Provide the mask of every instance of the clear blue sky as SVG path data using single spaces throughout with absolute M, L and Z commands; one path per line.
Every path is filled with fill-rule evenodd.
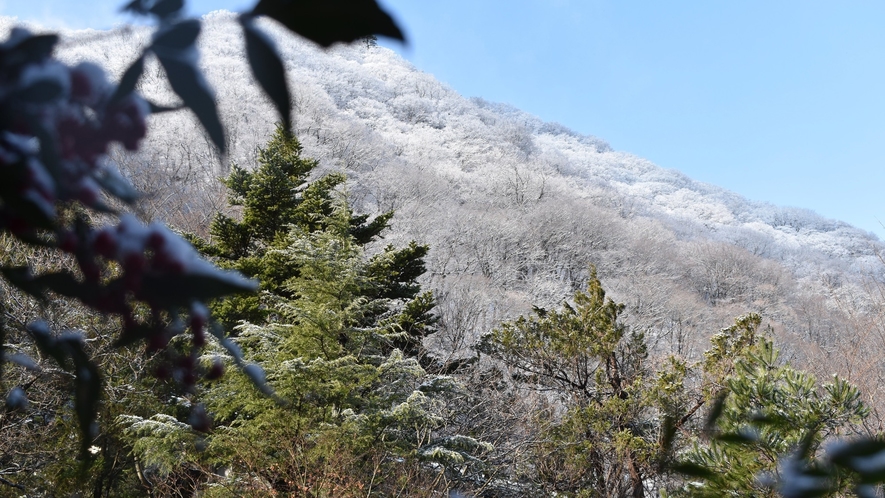
M 677 169 L 696 179 L 725 187 L 752 199 L 810 208 L 825 216 L 841 219 L 885 237 L 885 195 L 885 1 L 830 2 L 803 0 L 721 2 L 699 1 L 668 2 L 613 0 L 380 0 L 404 26 L 411 43 L 402 53 L 419 68 L 439 78 L 463 94 L 508 103 L 538 116 L 607 140 L 614 148 L 640 155 L 664 167 Z M 114 13 L 122 1 L 94 0 L 88 6 L 67 0 L 0 1 L 0 13 L 56 25 L 106 27 L 127 19 Z M 239 10 L 250 3 L 242 0 L 189 1 L 197 14 L 220 8 Z

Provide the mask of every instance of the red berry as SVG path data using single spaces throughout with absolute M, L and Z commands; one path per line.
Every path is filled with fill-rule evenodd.
M 201 314 L 197 313 L 193 313 L 190 318 L 190 324 L 191 328 L 195 331 L 199 330 L 203 330 L 206 324 L 206 318 Z
M 166 364 L 157 366 L 154 370 L 154 375 L 156 379 L 163 380 L 168 380 L 171 376 L 171 372 L 168 366 Z
M 111 259 L 116 251 L 117 247 L 117 240 L 109 231 L 102 231 L 98 233 L 93 242 L 93 250 L 98 254 L 106 258 Z
M 98 201 L 99 193 L 95 190 L 91 188 L 82 188 L 78 193 L 77 199 L 87 206 L 94 206 Z
M 166 241 L 164 235 L 158 232 L 152 232 L 149 236 L 147 240 L 147 246 L 155 251 L 160 249 L 164 246 Z
M 73 99 L 84 101 L 88 100 L 93 91 L 92 84 L 88 76 L 81 71 L 73 70 L 70 72 L 71 86 L 71 95 Z
M 195 347 L 200 348 L 204 346 L 206 342 L 205 334 L 202 328 L 197 329 L 193 329 L 192 332 L 193 336 L 192 337 L 192 343 Z
M 72 253 L 76 251 L 78 243 L 78 239 L 76 234 L 72 231 L 67 231 L 57 236 L 57 242 L 58 246 L 61 250 L 65 252 Z
M 224 365 L 220 360 L 216 359 L 208 371 L 205 377 L 208 380 L 216 380 L 223 376 L 224 372 Z

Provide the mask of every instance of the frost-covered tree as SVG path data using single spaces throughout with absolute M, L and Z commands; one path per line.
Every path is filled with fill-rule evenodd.
M 261 295 L 230 298 L 214 305 L 214 313 L 231 332 L 243 320 L 257 325 L 279 319 L 278 299 L 297 299 L 300 293 L 291 286 L 291 280 L 300 277 L 305 261 L 287 257 L 286 252 L 291 245 L 293 233 L 307 235 L 325 232 L 338 225 L 342 216 L 346 218 L 346 240 L 357 247 L 376 241 L 394 213 L 384 213 L 371 219 L 368 215 L 354 213 L 347 203 L 342 204 L 344 176 L 335 172 L 311 180 L 317 162 L 302 157 L 298 139 L 279 127 L 269 143 L 257 153 L 259 166 L 252 172 L 236 167 L 225 181 L 232 206 L 242 206 L 241 220 L 218 214 L 210 226 L 211 239 L 209 243 L 197 243 L 206 254 L 214 256 L 222 267 L 228 267 L 259 280 Z M 413 242 L 401 249 L 389 245 L 367 259 L 365 271 L 372 284 L 359 289 L 361 294 L 376 301 L 365 321 L 370 322 L 384 316 L 390 320 L 388 308 L 378 303 L 397 303 L 404 313 L 395 317 L 398 334 L 390 339 L 390 345 L 416 357 L 424 357 L 423 338 L 434 331 L 434 319 L 429 312 L 435 304 L 430 293 L 421 293 L 417 280 L 425 271 L 424 258 L 429 248 Z
M 246 388 L 248 384 L 230 377 L 208 391 L 209 407 L 220 425 L 210 443 L 211 450 L 223 454 L 231 463 L 231 472 L 239 482 L 254 482 L 244 477 L 258 476 L 260 485 L 277 492 L 352 490 L 360 483 L 372 486 L 372 475 L 376 475 L 374 486 L 388 487 L 397 466 L 386 455 L 414 458 L 420 448 L 431 443 L 432 430 L 437 422 L 431 393 L 418 388 L 428 377 L 414 356 L 407 356 L 393 345 L 402 333 L 397 312 L 389 299 L 371 297 L 374 284 L 364 254 L 348 230 L 348 210 L 339 204 L 325 229 L 307 233 L 294 227 L 286 248 L 278 249 L 277 258 L 292 262 L 300 271 L 282 285 L 293 297 L 278 299 L 274 310 L 279 315 L 262 324 L 242 324 L 236 342 L 243 348 L 245 357 L 261 366 L 268 373 L 268 385 L 274 390 L 276 401 Z
M 412 243 L 401 249 L 388 246 L 368 255 L 364 246 L 380 234 L 392 214 L 384 214 L 370 221 L 367 216 L 354 214 L 340 188 L 343 176 L 332 174 L 306 181 L 316 162 L 301 158 L 297 140 L 280 128 L 260 154 L 258 168 L 251 172 L 235 168 L 226 181 L 234 204 L 243 206 L 241 221 L 220 215 L 212 225 L 213 242 L 200 245 L 221 263 L 258 278 L 264 291 L 258 299 L 220 302 L 215 313 L 236 324 L 232 345 L 204 358 L 207 368 L 243 360 L 266 374 L 266 393 L 250 389 L 248 376 L 229 376 L 206 388 L 207 409 L 218 425 L 206 439 L 207 452 L 197 466 L 206 472 L 204 480 L 220 480 L 209 470 L 214 463 L 228 469 L 223 488 L 239 493 L 327 491 L 348 494 L 364 487 L 391 490 L 399 478 L 415 486 L 434 486 L 421 461 L 435 461 L 447 467 L 473 459 L 486 447 L 472 438 L 450 434 L 437 437 L 435 431 L 446 415 L 445 394 L 459 388 L 451 378 L 428 375 L 423 366 L 433 364 L 423 345 L 424 338 L 435 330 L 434 299 L 416 283 L 424 270 L 425 247 Z M 183 428 L 169 425 L 167 416 L 120 418 L 137 441 L 156 440 L 156 444 L 137 443 L 136 453 L 171 478 L 175 463 L 185 464 L 174 451 L 157 451 L 172 434 L 186 439 Z

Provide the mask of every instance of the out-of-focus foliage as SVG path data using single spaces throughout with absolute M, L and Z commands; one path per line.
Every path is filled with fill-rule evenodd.
M 216 303 L 213 307 L 214 314 L 234 334 L 234 327 L 242 321 L 257 324 L 276 321 L 281 317 L 281 299 L 297 299 L 301 291 L 291 286 L 293 279 L 299 278 L 310 258 L 294 258 L 289 254 L 294 239 L 332 230 L 345 217 L 344 233 L 340 234 L 360 254 L 360 247 L 377 240 L 390 221 L 393 212 L 383 213 L 370 220 L 368 215 L 356 214 L 340 200 L 345 177 L 340 174 L 327 174 L 308 182 L 317 162 L 300 157 L 301 148 L 296 138 L 279 127 L 272 139 L 258 154 L 259 167 L 252 172 L 235 167 L 225 181 L 233 206 L 242 206 L 241 221 L 222 214 L 216 216 L 210 227 L 211 243 L 197 242 L 206 254 L 215 256 L 220 265 L 231 268 L 259 280 L 262 293 L 256 296 L 235 297 Z M 435 330 L 435 318 L 430 312 L 434 304 L 433 295 L 421 292 L 417 280 L 425 271 L 424 257 L 429 247 L 412 242 L 402 249 L 389 245 L 368 258 L 362 279 L 368 282 L 360 288 L 359 294 L 371 299 L 359 323 L 372 323 L 383 319 L 391 331 L 387 335 L 388 349 L 395 347 L 426 362 L 423 339 Z M 399 303 L 402 309 L 395 316 L 389 313 L 389 303 Z M 330 283 L 335 280 L 334 268 L 328 268 L 325 277 Z
M 157 378 L 171 377 L 183 392 L 192 395 L 197 377 L 213 373 L 199 369 L 196 360 L 207 339 L 208 316 L 204 301 L 237 293 L 254 291 L 254 283 L 238 274 L 219 270 L 197 255 L 190 245 L 159 222 L 146 226 L 130 214 L 120 214 L 111 206 L 136 202 L 138 194 L 107 159 L 108 149 L 117 145 L 134 152 L 146 134 L 146 115 L 170 109 L 145 101 L 135 90 L 144 71 L 146 58 L 154 57 L 164 69 L 169 84 L 185 106 L 191 109 L 220 153 L 227 151 L 225 131 L 218 116 L 215 97 L 197 65 L 196 41 L 201 29 L 201 21 L 181 18 L 183 0 L 132 0 L 123 9 L 156 19 L 158 26 L 149 43 L 116 84 L 108 80 L 102 67 L 86 62 L 67 67 L 52 56 L 59 37 L 15 28 L 0 45 L 0 236 L 41 247 L 74 264 L 36 274 L 30 261 L 15 265 L 3 260 L 0 270 L 5 281 L 17 290 L 4 293 L 0 312 L 0 385 L 6 393 L 6 409 L 11 413 L 33 411 L 25 390 L 37 380 L 5 390 L 5 365 L 12 364 L 42 374 L 46 358 L 69 377 L 60 386 L 73 391 L 71 416 L 80 430 L 79 458 L 88 465 L 102 452 L 98 423 L 111 372 L 95 361 L 93 340 L 111 348 L 147 344 L 146 354 L 161 353 L 161 363 L 153 372 Z M 317 14 L 319 21 L 306 28 L 290 21 L 294 12 L 278 0 L 261 0 L 252 12 L 240 16 L 248 40 L 247 54 L 256 79 L 276 106 L 288 129 L 290 122 L 288 87 L 280 58 L 266 36 L 251 23 L 256 15 L 267 15 L 326 45 L 379 33 L 403 39 L 398 27 L 372 0 L 347 2 L 358 14 L 331 9 L 323 2 L 303 2 L 303 10 Z M 27 323 L 23 316 L 12 316 L 13 333 L 6 315 L 18 306 L 5 299 L 18 290 L 48 304 L 52 295 L 73 299 L 96 312 L 119 317 L 121 327 L 110 345 L 105 328 L 90 336 L 73 330 L 56 333 L 44 319 Z M 200 404 L 192 408 L 187 430 L 206 431 L 211 424 Z M 252 364 L 243 369 L 262 390 L 264 375 Z M 102 228 L 93 226 L 101 214 L 118 220 Z M 23 490 L 23 486 L 0 476 L 0 484 Z M 190 344 L 183 346 L 177 340 L 189 329 Z M 58 404 L 51 403 L 42 418 L 57 412 Z M 102 478 L 93 492 L 100 497 L 106 480 Z M 221 345 L 231 344 L 219 334 Z M 7 344 L 10 337 L 22 342 Z M 83 481 L 87 465 L 81 467 Z
M 116 224 L 96 229 L 88 216 L 103 213 L 117 215 L 107 202 L 132 203 L 138 195 L 105 158 L 108 147 L 118 143 L 134 151 L 146 132 L 145 118 L 149 108 L 125 78 L 119 86 L 109 82 L 100 67 L 86 62 L 70 68 L 51 57 L 57 35 L 34 35 L 24 29 L 15 29 L 0 47 L 0 186 L 0 235 L 43 248 L 74 264 L 36 274 L 30 262 L 15 265 L 5 260 L 0 272 L 8 283 L 31 296 L 48 303 L 51 294 L 74 299 L 97 312 L 119 316 L 122 326 L 114 339 L 117 346 L 146 342 L 150 352 L 163 351 L 170 364 L 180 357 L 167 349 L 168 340 L 186 330 L 181 315 L 188 317 L 195 352 L 203 343 L 207 318 L 202 301 L 235 293 L 253 291 L 253 283 L 237 274 L 221 271 L 199 257 L 193 248 L 159 222 L 146 226 L 131 215 L 119 215 Z M 96 420 L 103 389 L 103 372 L 91 358 L 84 333 L 69 331 L 55 333 L 45 321 L 35 320 L 23 327 L 41 355 L 72 375 L 74 412 L 81 432 L 80 457 L 89 460 L 91 441 L 99 435 Z M 0 326 L 0 366 L 8 362 L 39 370 L 37 361 L 23 353 L 5 354 L 7 329 Z M 27 393 L 19 386 L 9 391 L 7 405 L 21 409 Z M 187 389 L 198 372 L 181 365 L 181 383 Z M 4 301 L 0 310 L 10 308 Z
M 881 466 L 863 464 L 864 454 L 882 445 L 866 439 L 861 444 L 842 442 L 835 446 L 836 452 L 827 451 L 826 444 L 834 445 L 836 438 L 848 441 L 870 413 L 857 388 L 836 376 L 828 383 L 820 384 L 813 376 L 779 360 L 779 355 L 771 340 L 756 333 L 761 321 L 757 314 L 738 319 L 735 325 L 714 336 L 712 349 L 705 354 L 705 373 L 716 381 L 708 383 L 709 390 L 718 400 L 705 432 L 697 436 L 693 446 L 679 456 L 681 461 L 677 468 L 696 478 L 671 495 L 680 496 L 714 497 L 730 495 L 751 496 L 845 496 L 855 491 L 863 497 L 874 488 L 856 487 L 861 484 L 881 482 Z M 723 361 L 737 351 L 743 352 L 731 361 Z M 847 458 L 850 449 L 864 451 Z

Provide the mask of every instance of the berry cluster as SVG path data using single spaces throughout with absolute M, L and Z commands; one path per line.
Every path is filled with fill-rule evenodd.
M 52 58 L 51 51 L 56 39 L 53 35 L 35 35 L 17 27 L 0 47 L 0 166 L 4 168 L 3 177 L 9 182 L 3 189 L 3 203 L 0 207 L 0 224 L 13 233 L 26 234 L 30 229 L 49 226 L 55 215 L 54 204 L 58 202 L 77 201 L 91 208 L 102 208 L 101 193 L 108 179 L 117 177 L 104 160 L 110 144 L 119 143 L 129 150 L 136 150 L 147 129 L 145 121 L 150 109 L 146 101 L 133 92 L 120 92 L 99 66 L 86 62 L 70 67 Z
M 155 371 L 156 377 L 173 379 L 191 392 L 198 376 L 214 380 L 224 372 L 220 362 L 203 369 L 197 360 L 206 342 L 209 314 L 204 302 L 227 294 L 255 290 L 255 284 L 233 272 L 221 271 L 200 257 L 190 244 L 160 223 L 144 225 L 131 215 L 121 215 L 117 225 L 94 229 L 83 216 L 66 226 L 57 214 L 61 204 L 78 204 L 93 210 L 111 212 L 102 199 L 106 194 L 130 203 L 137 195 L 108 161 L 107 152 L 114 143 L 134 152 L 145 135 L 150 105 L 133 90 L 134 82 L 117 84 L 110 82 L 100 67 L 87 61 L 70 67 L 51 57 L 57 35 L 36 35 L 16 27 L 5 42 L 0 43 L 0 233 L 7 232 L 27 242 L 52 245 L 75 258 L 80 274 L 60 273 L 32 276 L 29 268 L 0 268 L 12 283 L 32 293 L 48 290 L 77 299 L 98 312 L 122 316 L 123 329 L 116 343 L 124 345 L 145 341 L 149 353 L 159 353 L 160 364 Z M 34 332 L 37 345 L 62 359 L 68 357 L 91 370 L 91 361 L 81 354 L 82 348 Z M 168 346 L 171 338 L 191 330 L 191 344 L 187 353 Z M 98 393 L 98 377 L 77 374 L 79 383 Z M 85 402 L 83 423 L 86 427 L 98 396 Z M 207 427 L 205 413 L 195 415 L 200 427 Z
M 127 340 L 145 338 L 148 353 L 162 353 L 164 360 L 155 370 L 155 375 L 162 379 L 173 379 L 191 390 L 200 375 L 212 381 L 222 375 L 223 368 L 220 362 L 207 369 L 200 369 L 197 360 L 205 344 L 210 311 L 198 298 L 207 293 L 195 283 L 207 282 L 216 287 L 249 287 L 253 284 L 236 273 L 221 271 L 200 257 L 193 247 L 163 224 L 144 225 L 131 215 L 124 214 L 117 225 L 94 230 L 75 230 L 64 232 L 59 248 L 75 256 L 83 277 L 83 284 L 91 290 L 80 298 L 84 303 L 101 312 L 122 315 L 124 326 L 123 337 Z M 168 348 L 169 341 L 187 329 L 191 332 L 191 351 L 183 355 Z M 136 316 L 134 302 L 147 304 L 153 317 L 151 326 L 145 326 Z M 158 315 L 166 310 L 177 317 L 181 308 L 187 309 L 186 319 L 176 318 L 166 325 Z M 180 289 L 168 288 L 177 283 Z M 107 274 L 119 273 L 115 278 Z

